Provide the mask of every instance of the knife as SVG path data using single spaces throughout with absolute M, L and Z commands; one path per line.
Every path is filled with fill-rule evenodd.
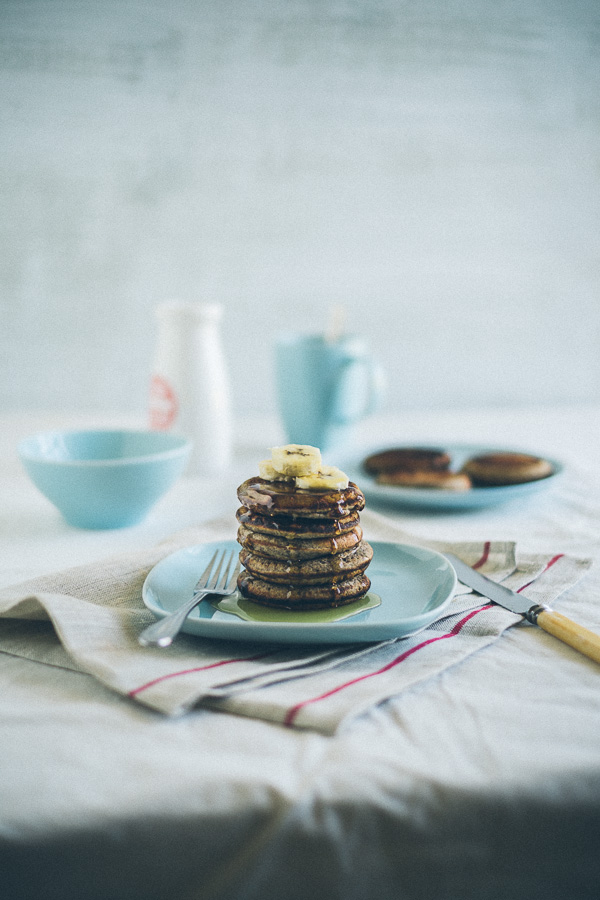
M 515 592 L 506 587 L 491 580 L 474 569 L 451 553 L 444 553 L 446 557 L 453 566 L 460 581 L 493 602 L 517 614 L 521 615 L 530 623 L 536 625 L 594 661 L 600 664 L 600 635 L 586 629 L 568 618 L 544 605 L 534 604 L 521 594 Z

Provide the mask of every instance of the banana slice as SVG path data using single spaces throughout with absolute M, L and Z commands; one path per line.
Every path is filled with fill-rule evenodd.
M 266 460 L 259 461 L 258 468 L 260 477 L 266 481 L 275 481 L 290 482 L 294 480 L 294 476 L 286 476 L 275 470 L 271 460 Z
M 349 479 L 347 475 L 337 467 L 323 465 L 317 473 L 296 477 L 295 482 L 297 488 L 311 490 L 343 490 L 347 488 L 349 484 Z
M 321 466 L 321 454 L 319 449 L 309 445 L 290 444 L 271 448 L 271 459 L 274 470 L 285 476 L 305 476 L 316 474 Z

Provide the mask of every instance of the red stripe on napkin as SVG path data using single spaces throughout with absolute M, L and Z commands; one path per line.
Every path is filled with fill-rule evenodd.
M 491 541 L 486 541 L 484 544 L 483 553 L 481 557 L 472 567 L 473 569 L 477 569 L 484 565 L 488 559 L 491 545 Z
M 561 553 L 554 556 L 547 564 L 540 574 L 533 579 L 529 582 L 518 589 L 515 593 L 520 593 L 532 584 L 538 578 L 556 563 L 560 559 L 565 555 Z
M 388 663 L 380 669 L 363 675 L 341 684 L 322 694 L 299 703 L 289 709 L 284 720 L 284 725 L 291 726 L 299 712 L 306 706 L 327 698 L 339 692 L 352 685 L 371 677 L 385 673 L 399 664 L 419 650 L 435 642 L 458 635 L 466 623 L 473 617 L 482 611 L 490 608 L 494 605 L 490 603 L 472 611 L 457 623 L 450 632 L 429 639 L 409 649 Z
M 179 676 L 210 669 L 238 662 L 244 662 L 258 660 L 269 656 L 273 651 L 270 653 L 263 653 L 243 658 L 234 658 L 220 661 L 207 665 L 178 671 L 161 676 L 145 684 L 130 691 L 128 695 L 132 697 L 149 688 L 163 681 Z

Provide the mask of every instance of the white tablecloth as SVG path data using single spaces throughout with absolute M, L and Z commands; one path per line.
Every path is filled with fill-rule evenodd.
M 600 668 L 537 629 L 514 627 L 497 642 L 434 679 L 375 708 L 332 737 L 205 709 L 172 721 L 114 694 L 87 675 L 0 653 L 0 882 L 10 900 L 213 898 L 434 898 L 438 900 L 544 900 L 597 898 L 600 875 Z M 383 511 L 414 535 L 437 540 L 515 539 L 524 550 L 562 552 L 600 559 L 600 407 L 417 413 L 365 423 L 357 442 L 476 442 L 520 446 L 565 460 L 567 472 L 554 489 L 525 502 L 471 512 L 437 513 L 386 507 Z M 142 549 L 185 527 L 236 511 L 235 486 L 254 471 L 267 446 L 282 439 L 276 424 L 247 422 L 239 426 L 236 460 L 232 470 L 219 480 L 181 479 L 140 526 L 119 531 L 89 532 L 70 529 L 24 476 L 14 452 L 18 437 L 54 424 L 119 424 L 119 418 L 39 416 L 3 416 L 0 431 L 0 587 L 129 549 Z M 600 632 L 600 566 L 596 566 L 562 598 L 556 609 Z

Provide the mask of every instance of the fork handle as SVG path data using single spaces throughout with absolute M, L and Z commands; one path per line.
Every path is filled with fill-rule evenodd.
M 143 646 L 153 646 L 164 647 L 169 646 L 181 629 L 188 615 L 212 591 L 204 590 L 194 595 L 192 599 L 172 613 L 148 626 L 138 637 L 138 642 Z

